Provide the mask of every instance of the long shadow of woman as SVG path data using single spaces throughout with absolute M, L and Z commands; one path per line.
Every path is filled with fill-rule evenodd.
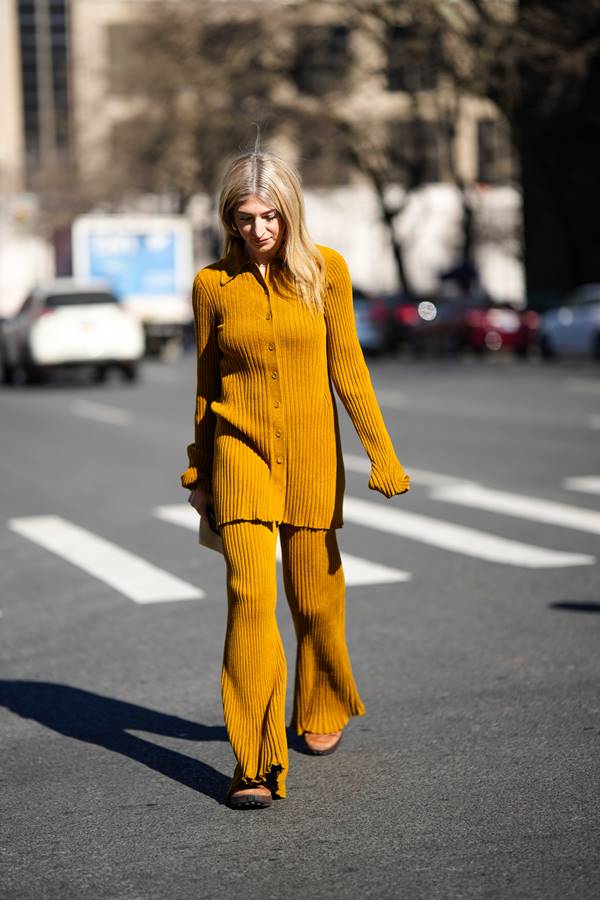
M 71 738 L 100 746 L 133 759 L 162 774 L 215 800 L 222 800 L 230 780 L 207 764 L 128 733 L 129 730 L 144 731 L 167 737 L 185 738 L 194 741 L 227 741 L 226 729 L 222 726 L 208 726 L 77 688 L 61 684 L 31 681 L 0 681 L 0 704 L 24 718 L 32 719 L 57 732 Z

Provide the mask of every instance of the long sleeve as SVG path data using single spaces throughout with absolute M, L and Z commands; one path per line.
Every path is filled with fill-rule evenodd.
M 327 349 L 329 372 L 335 389 L 348 413 L 372 465 L 368 487 L 389 497 L 409 491 L 410 481 L 396 455 L 373 389 L 369 373 L 357 335 L 354 316 L 351 279 L 346 262 L 340 254 L 331 250 L 328 260 L 327 287 L 325 297 L 325 314 L 327 330 Z
M 220 353 L 218 345 L 215 314 L 209 297 L 201 283 L 201 273 L 198 273 L 194 281 L 193 290 L 193 306 L 196 338 L 197 366 L 197 379 L 194 442 L 187 447 L 189 466 L 181 476 L 182 486 L 189 489 L 200 488 L 211 491 L 214 448 L 214 437 L 216 420 L 210 404 L 220 396 Z

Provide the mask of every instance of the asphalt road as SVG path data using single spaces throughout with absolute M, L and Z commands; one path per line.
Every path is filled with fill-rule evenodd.
M 287 799 L 262 812 L 233 812 L 220 802 L 234 766 L 222 722 L 218 679 L 225 622 L 223 559 L 199 546 L 178 480 L 192 431 L 194 362 L 189 356 L 173 364 L 146 364 L 140 385 L 64 383 L 0 391 L 0 556 L 1 663 L 0 718 L 2 853 L 0 895 L 11 900 L 187 900 L 193 898 L 349 898 L 583 900 L 600 896 L 599 834 L 600 636 L 600 377 L 593 365 L 518 364 L 510 359 L 428 361 L 376 360 L 371 372 L 397 451 L 415 483 L 409 494 L 390 501 L 368 490 L 364 454 L 345 414 L 342 419 L 347 468 L 347 524 L 339 534 L 348 580 L 348 631 L 353 667 L 368 714 L 350 723 L 340 750 L 328 759 L 306 757 L 292 743 Z M 293 661 L 292 631 L 280 576 L 280 618 L 290 669 Z

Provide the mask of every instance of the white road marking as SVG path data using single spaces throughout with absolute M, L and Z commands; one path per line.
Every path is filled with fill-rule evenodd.
M 411 581 L 411 573 L 377 563 L 345 553 L 341 553 L 346 585 L 353 586 Z M 177 504 L 175 505 L 157 507 L 154 512 L 157 517 L 165 521 L 196 531 L 198 530 L 198 513 L 188 504 Z M 281 549 L 278 541 L 276 551 L 276 558 L 281 563 Z
M 78 416 L 98 421 L 115 425 L 124 426 L 131 422 L 132 416 L 129 411 L 116 407 L 91 401 L 83 400 L 78 400 L 73 403 L 71 407 L 72 414 Z
M 600 513 L 567 504 L 539 499 L 505 491 L 489 489 L 476 483 L 453 485 L 434 488 L 430 493 L 431 499 L 507 514 L 519 518 L 536 521 L 600 535 Z
M 472 557 L 510 565 L 532 568 L 550 568 L 591 564 L 596 560 L 594 556 L 550 550 L 506 539 L 474 529 L 411 512 L 383 506 L 383 504 L 346 496 L 344 503 L 344 519 L 355 524 L 404 537 Z
M 457 477 L 415 468 L 409 465 L 405 466 L 406 472 L 411 476 L 411 481 L 419 485 L 427 485 L 431 486 L 457 484 L 470 483 L 468 480 Z M 371 467 L 371 463 L 368 458 L 349 454 L 344 454 L 344 464 L 346 469 L 357 473 L 370 475 Z
M 408 581 L 412 579 L 411 573 L 382 565 L 365 559 L 341 552 L 342 565 L 344 570 L 345 582 L 347 586 L 363 586 L 381 583 L 391 583 Z M 278 540 L 276 551 L 276 558 L 280 563 L 282 559 L 281 547 Z
M 175 372 L 170 369 L 166 369 L 155 365 L 150 365 L 146 364 L 143 369 L 143 374 L 144 380 L 164 384 L 174 384 L 179 382 L 180 380 Z
M 588 417 L 588 425 L 590 429 L 595 430 L 600 430 L 600 414 L 593 414 Z
M 600 380 L 571 377 L 565 380 L 564 384 L 567 391 L 574 393 L 590 395 L 595 395 L 600 394 Z
M 188 503 L 180 503 L 176 504 L 159 506 L 154 509 L 154 515 L 161 520 L 195 531 L 199 531 L 199 516 L 196 510 Z
M 57 516 L 48 515 L 12 519 L 7 523 L 10 529 L 54 553 L 114 588 L 135 602 L 141 604 L 199 599 L 205 597 L 205 592 L 158 568 L 145 560 L 94 534 Z
M 408 404 L 408 400 L 407 395 L 397 391 L 384 389 L 378 389 L 376 393 L 379 403 L 383 406 L 393 409 L 404 409 Z
M 570 477 L 563 480 L 563 487 L 570 490 L 595 494 L 600 494 L 600 476 L 582 476 L 578 477 Z

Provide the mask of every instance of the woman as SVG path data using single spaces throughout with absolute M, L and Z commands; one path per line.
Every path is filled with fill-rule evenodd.
M 335 751 L 349 718 L 365 713 L 351 670 L 345 638 L 345 584 L 335 530 L 341 527 L 344 476 L 338 420 L 331 384 L 336 388 L 372 463 L 369 487 L 389 497 L 409 490 L 409 480 L 396 456 L 380 412 L 355 330 L 350 276 L 344 260 L 336 251 L 312 244 L 306 229 L 299 175 L 273 154 L 253 152 L 236 158 L 225 175 L 220 200 L 220 215 L 225 234 L 225 257 L 196 274 L 193 297 L 197 342 L 197 389 L 194 443 L 188 447 L 189 467 L 180 478 L 191 491 L 189 502 L 205 519 L 212 505 L 223 543 L 227 575 L 228 615 L 222 674 L 222 694 L 225 722 L 237 765 L 227 796 L 228 805 L 238 808 L 270 807 L 272 798 L 284 798 L 288 763 L 285 718 L 286 663 L 275 617 L 276 589 L 275 547 L 280 534 L 285 589 L 298 641 L 292 726 L 304 739 L 307 752 L 321 756 Z

